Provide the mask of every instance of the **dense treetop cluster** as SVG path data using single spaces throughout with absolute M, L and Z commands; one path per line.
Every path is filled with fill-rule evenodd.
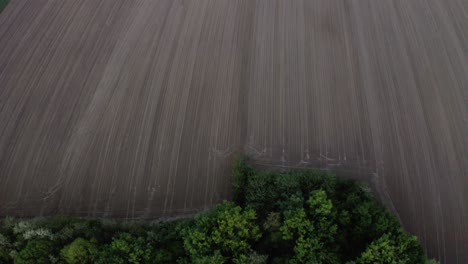
M 7 218 L 2 221 L 0 232 L 0 263 L 215 263 L 339 263 L 356 264 L 379 263 L 436 263 L 427 260 L 416 237 L 405 232 L 394 217 L 373 198 L 368 188 L 361 183 L 336 177 L 328 172 L 309 170 L 295 170 L 283 172 L 257 171 L 248 166 L 244 159 L 239 159 L 234 166 L 234 202 L 224 202 L 213 209 L 199 214 L 194 218 L 154 223 L 129 222 L 109 220 L 95 220 L 64 217 L 38 218 L 27 220 Z

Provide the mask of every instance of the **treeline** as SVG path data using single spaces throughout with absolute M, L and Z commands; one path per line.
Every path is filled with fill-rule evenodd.
M 429 263 L 416 237 L 403 231 L 397 220 L 374 199 L 365 185 L 354 181 L 338 178 L 329 173 L 309 170 L 294 170 L 286 172 L 257 171 L 251 168 L 241 159 L 234 165 L 234 202 L 224 202 L 213 209 L 199 214 L 193 219 L 185 219 L 152 224 L 106 220 L 93 220 L 62 217 L 21 220 L 7 218 L 2 221 L 0 232 L 0 262 L 7 263 L 343 263 L 354 264 L 377 263 Z

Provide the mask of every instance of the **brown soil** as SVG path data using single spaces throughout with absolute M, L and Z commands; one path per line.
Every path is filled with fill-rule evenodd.
M 229 197 L 231 160 L 239 153 L 251 154 L 257 164 L 282 167 L 318 167 L 332 169 L 371 181 L 385 203 L 398 214 L 406 229 L 417 234 L 432 256 L 438 257 L 445 263 L 468 263 L 468 72 L 468 0 L 456 0 L 140 0 L 136 1 L 114 0 L 12 0 L 0 17 L 0 215 L 22 216 L 64 214 L 105 217 L 149 218 L 193 213 Z

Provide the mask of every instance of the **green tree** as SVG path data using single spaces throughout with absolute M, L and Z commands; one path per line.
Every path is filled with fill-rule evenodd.
M 188 229 L 184 238 L 184 246 L 192 261 L 196 262 L 208 256 L 212 256 L 213 252 L 219 252 L 225 258 L 230 259 L 248 253 L 251 249 L 251 243 L 257 241 L 261 235 L 259 227 L 255 224 L 256 216 L 255 211 L 251 209 L 242 210 L 242 208 L 229 202 L 225 202 L 218 206 L 211 212 L 198 215 L 195 219 L 195 223 L 193 227 Z
M 372 242 L 357 260 L 348 263 L 351 264 L 372 264 L 376 263 L 389 264 L 410 264 L 425 263 L 425 258 L 423 252 L 415 236 L 409 235 L 400 230 L 397 235 L 385 234 L 378 239 Z
M 4 235 L 0 233 L 0 263 L 6 263 L 11 262 L 11 258 L 10 253 L 12 249 L 12 246 L 7 236 Z
M 292 210 L 285 212 L 284 218 L 284 222 L 280 229 L 282 234 L 282 238 L 287 241 L 292 241 L 291 245 L 295 254 L 295 260 L 302 262 L 309 260 L 320 247 L 317 240 L 312 241 L 309 237 L 312 232 L 314 228 L 312 224 L 308 219 L 304 208 L 297 208 L 299 209 Z
M 0 12 L 4 9 L 10 0 L 0 0 Z
M 200 256 L 193 259 L 193 263 L 196 264 L 222 264 L 226 262 L 226 257 L 222 256 L 222 254 L 217 250 L 212 254 L 204 256 Z
M 66 246 L 61 250 L 60 254 L 63 260 L 67 263 L 73 264 L 84 263 L 92 263 L 96 255 L 98 250 L 96 244 L 88 240 L 81 238 L 76 238 L 73 242 Z
M 29 240 L 24 249 L 21 250 L 14 258 L 14 264 L 27 264 L 31 263 L 42 264 L 46 264 L 50 262 L 50 257 L 54 252 L 54 245 L 51 241 L 43 239 L 36 239 L 32 240 Z
M 309 199 L 307 201 L 308 207 L 309 217 L 314 224 L 315 232 L 316 237 L 323 243 L 333 244 L 334 242 L 337 231 L 337 226 L 335 223 L 335 214 L 333 210 L 333 205 L 331 201 L 327 197 L 327 193 L 321 189 L 311 192 Z
M 114 263 L 118 264 L 123 263 L 131 263 L 135 264 L 142 263 L 150 263 L 153 252 L 153 248 L 147 243 L 143 237 L 135 237 L 127 233 L 122 233 L 114 237 L 111 244 L 104 247 L 99 253 L 99 257 L 95 263 Z
M 342 253 L 346 260 L 350 260 L 355 258 L 361 254 L 365 249 L 367 245 L 376 239 L 380 238 L 384 233 L 393 233 L 397 232 L 400 225 L 396 218 L 392 215 L 374 199 L 362 184 L 350 181 L 343 181 L 337 187 L 337 198 L 334 202 L 337 212 L 337 223 L 339 231 L 335 239 L 336 243 L 340 246 Z
M 338 263 L 338 257 L 333 246 L 334 238 L 337 231 L 337 227 L 334 223 L 333 207 L 331 202 L 327 197 L 325 191 L 318 190 L 311 193 L 307 203 L 308 207 L 287 211 L 284 215 L 284 223 L 280 229 L 283 235 L 283 240 L 292 240 L 294 246 L 293 251 L 294 253 L 293 262 L 302 263 L 310 262 L 313 263 Z
M 186 255 L 183 245 L 183 239 L 180 231 L 190 227 L 193 221 L 186 219 L 182 220 L 171 221 L 158 223 L 150 226 L 146 234 L 147 240 L 150 244 L 155 250 L 154 262 L 159 264 L 160 263 L 166 263 L 168 264 L 177 262 L 177 260 Z
M 238 157 L 235 161 L 233 168 L 233 199 L 238 205 L 245 206 L 245 198 L 246 194 L 247 182 L 249 176 L 252 172 L 252 170 L 246 163 L 247 157 Z

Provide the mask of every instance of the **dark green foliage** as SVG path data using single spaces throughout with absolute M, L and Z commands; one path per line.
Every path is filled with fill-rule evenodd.
M 257 171 L 246 164 L 246 158 L 237 161 L 234 167 L 234 202 L 224 202 L 213 209 L 200 214 L 193 219 L 183 219 L 152 224 L 111 220 L 90 220 L 66 217 L 38 218 L 27 220 L 4 219 L 0 226 L 0 263 L 182 263 L 249 263 L 331 263 L 365 264 L 370 263 L 428 264 L 437 262 L 427 260 L 417 239 L 402 230 L 397 219 L 393 216 L 372 197 L 368 187 L 361 183 L 336 177 L 328 172 L 309 170 L 295 170 L 284 172 Z
M 98 251 L 96 244 L 88 240 L 81 238 L 77 238 L 70 244 L 66 246 L 62 249 L 60 253 L 61 257 L 65 262 L 70 264 L 87 263 L 92 263 Z
M 347 181 L 339 184 L 340 189 L 336 191 L 338 200 L 334 203 L 337 207 L 337 221 L 341 236 L 337 238 L 337 242 L 341 247 L 344 255 L 354 258 L 358 256 L 366 247 L 369 243 L 387 233 L 394 233 L 398 230 L 400 226 L 396 218 L 392 215 L 384 208 L 377 203 L 366 190 L 363 185 L 357 182 Z M 348 242 L 353 240 L 353 244 Z
M 105 246 L 99 253 L 99 257 L 95 262 L 97 263 L 149 263 L 153 254 L 153 248 L 147 243 L 143 237 L 135 237 L 130 234 L 126 233 L 121 233 L 113 238 L 111 244 Z
M 27 257 L 27 253 L 32 251 L 37 244 L 36 242 L 28 243 L 37 240 L 45 241 L 47 248 L 36 247 L 35 251 L 45 250 L 44 258 L 48 258 L 47 263 L 175 263 L 180 259 L 187 257 L 183 246 L 183 238 L 180 232 L 186 229 L 192 224 L 193 220 L 178 220 L 153 224 L 126 222 L 111 220 L 92 220 L 64 217 L 54 217 L 52 218 L 37 218 L 29 220 L 17 220 L 10 218 L 4 219 L 0 226 L 0 263 L 12 263 L 14 258 L 20 261 Z M 54 250 L 49 250 L 51 245 Z
M 248 172 L 245 191 L 245 206 L 254 208 L 259 216 L 257 221 L 263 228 L 262 240 L 253 249 L 262 254 L 268 255 L 271 261 L 281 263 L 287 259 L 299 263 L 309 262 L 314 263 L 342 263 L 358 258 L 371 243 L 386 234 L 396 235 L 401 233 L 398 221 L 374 199 L 365 185 L 359 182 L 338 178 L 328 172 L 312 170 L 294 170 L 283 172 L 256 171 L 244 164 L 237 166 Z M 423 253 L 418 242 L 415 247 L 410 247 L 402 253 L 422 257 Z M 401 263 L 422 263 L 420 261 Z
M 153 249 L 145 240 L 143 237 L 136 237 L 131 235 L 127 233 L 121 233 L 114 237 L 111 244 L 107 245 L 99 252 L 99 256 L 96 261 L 96 263 L 123 263 L 131 263 L 135 264 L 140 263 L 149 263 L 153 254 L 154 254 Z
M 108 227 L 104 227 L 100 220 L 88 220 L 86 221 L 82 221 L 74 223 L 72 227 L 75 233 L 75 237 L 81 237 L 90 240 L 97 240 L 100 242 L 106 242 L 111 241 L 112 237 L 114 233 L 117 228 Z
M 291 201 L 291 195 L 296 195 L 296 199 L 307 199 L 310 193 L 314 190 L 323 189 L 330 195 L 335 196 L 336 177 L 328 173 L 322 173 L 317 171 L 305 170 L 294 170 L 282 173 L 263 171 L 255 172 L 250 168 L 244 170 L 249 172 L 249 176 L 246 182 L 245 193 L 245 200 L 247 205 L 255 209 L 261 217 L 270 212 L 284 210 L 289 205 L 296 208 L 297 204 L 289 204 L 288 201 Z M 248 166 L 244 164 L 243 166 Z
M 350 264 L 362 264 L 385 263 L 424 263 L 425 259 L 416 237 L 406 234 L 400 230 L 397 234 L 385 234 L 370 244 L 357 260 L 349 263 Z
M 251 251 L 251 244 L 259 239 L 261 235 L 259 227 L 255 224 L 256 216 L 255 211 L 251 209 L 244 209 L 229 202 L 225 202 L 211 211 L 206 213 L 201 214 L 196 217 L 194 226 L 186 230 L 184 238 L 184 246 L 192 261 L 196 263 L 205 261 L 204 259 L 208 256 L 212 257 L 217 260 L 221 258 L 228 259 L 238 258 L 242 255 L 247 254 Z
M 247 184 L 247 180 L 252 170 L 246 163 L 247 157 L 241 157 L 235 160 L 233 171 L 233 200 L 239 205 L 243 206 L 245 203 L 246 190 Z
M 9 236 L 4 235 L 0 233 L 0 263 L 4 263 L 11 262 L 12 259 L 11 258 L 10 253 L 13 249 L 13 247 L 8 237 Z
M 0 0 L 0 12 L 4 9 L 10 0 Z
M 48 240 L 42 239 L 35 239 L 29 241 L 25 247 L 25 248 L 20 251 L 14 258 L 14 264 L 25 264 L 29 263 L 44 264 L 50 263 L 50 257 L 54 252 L 54 246 L 52 242 Z
M 325 191 L 319 190 L 311 193 L 306 208 L 297 208 L 293 210 L 289 210 L 284 213 L 284 220 L 283 224 L 280 228 L 284 240 L 288 240 L 293 241 L 293 254 L 292 259 L 299 263 L 304 263 L 308 262 L 315 263 L 339 263 L 336 249 L 333 245 L 337 230 L 337 226 L 334 222 L 334 214 L 332 202 L 327 198 Z
M 181 233 L 182 231 L 190 228 L 192 224 L 193 220 L 175 220 L 177 221 L 166 222 L 162 222 L 154 225 L 150 225 L 147 232 L 147 240 L 153 248 L 157 249 L 154 256 L 155 263 L 175 263 L 178 259 L 186 257 L 185 251 L 183 245 L 183 237 Z

